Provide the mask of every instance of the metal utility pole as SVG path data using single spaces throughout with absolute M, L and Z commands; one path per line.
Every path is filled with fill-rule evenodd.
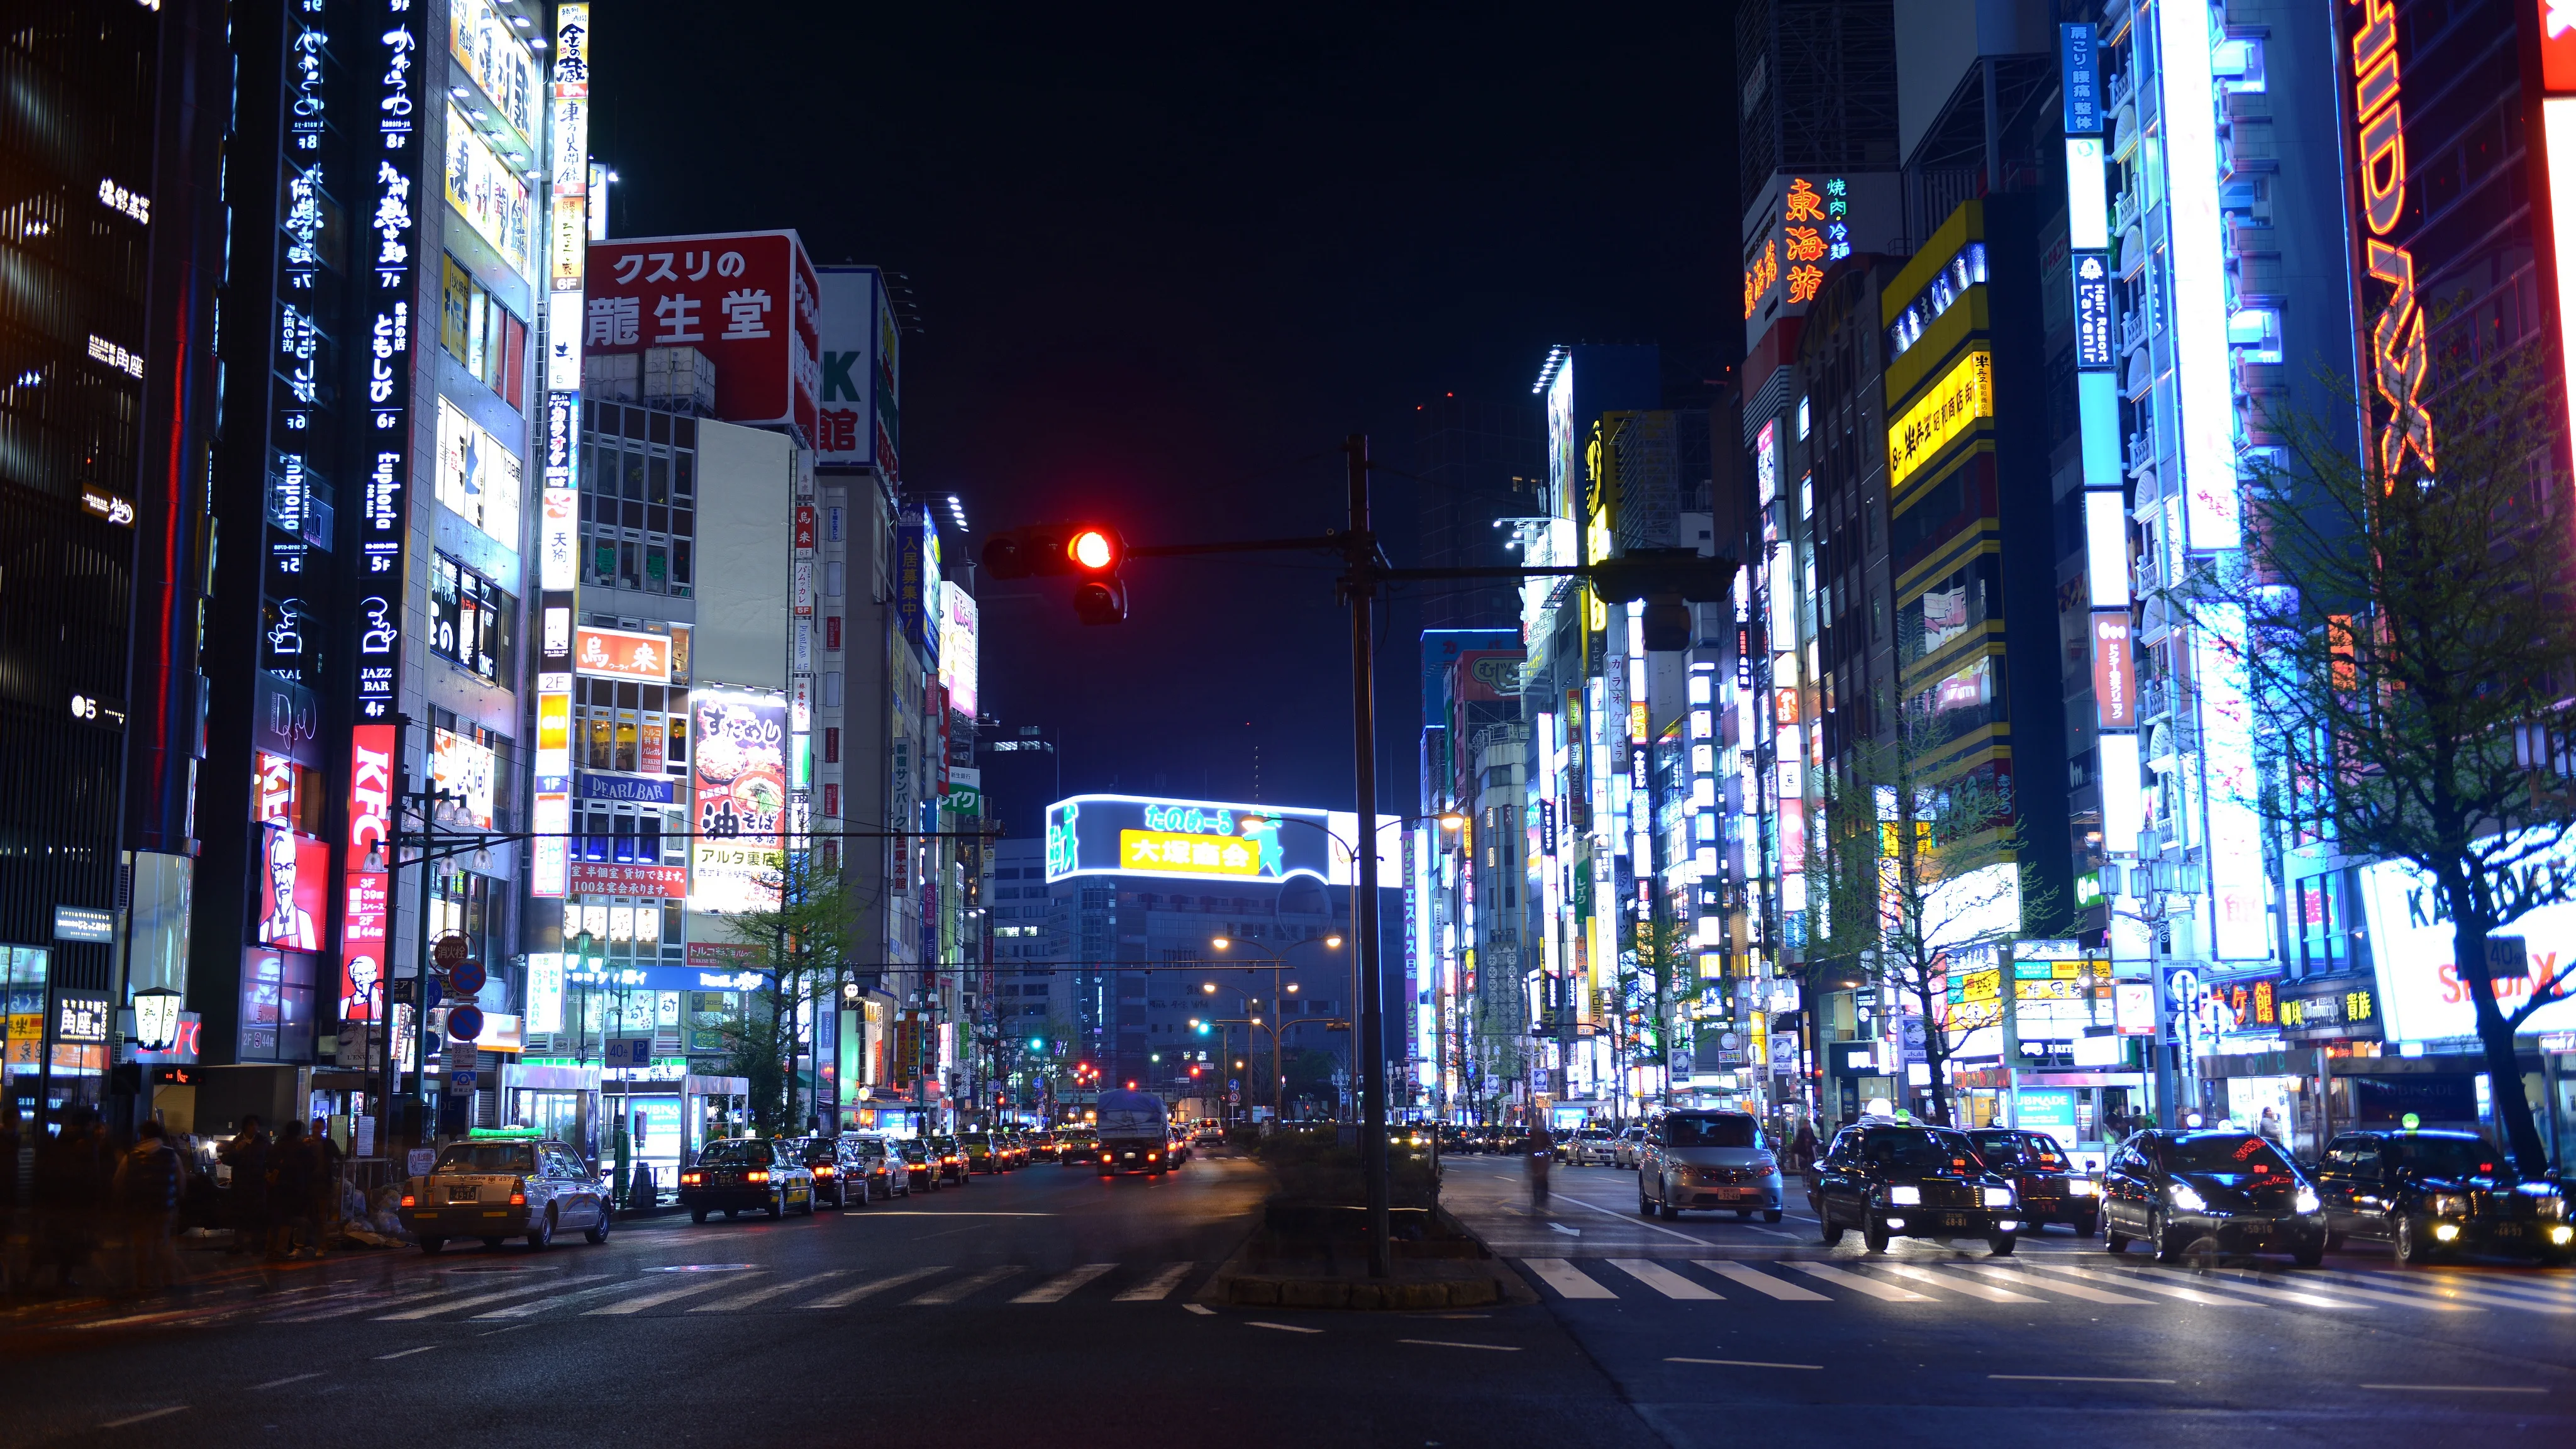
M 1381 963 L 1378 925 L 1374 703 L 1373 619 L 1379 561 L 1371 520 L 1368 444 L 1365 435 L 1353 434 L 1346 441 L 1349 487 L 1349 527 L 1343 548 L 1348 571 L 1342 584 L 1351 612 L 1355 794 L 1359 820 L 1352 916 L 1358 954 L 1360 999 L 1358 1015 L 1359 1083 L 1363 1098 L 1360 1152 L 1365 1185 L 1370 1277 L 1391 1277 L 1388 1123 Z

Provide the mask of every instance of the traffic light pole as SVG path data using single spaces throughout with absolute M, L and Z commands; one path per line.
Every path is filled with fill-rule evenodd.
M 1377 786 L 1375 773 L 1373 615 L 1381 564 L 1372 529 L 1367 436 L 1355 434 L 1346 439 L 1350 524 L 1342 542 L 1347 571 L 1341 582 L 1351 616 L 1355 790 L 1360 840 L 1354 842 L 1357 868 L 1352 908 L 1361 997 L 1357 1015 L 1360 1079 L 1363 1102 L 1360 1153 L 1365 1186 L 1370 1277 L 1391 1277 L 1389 1148 L 1383 982 L 1378 920 Z

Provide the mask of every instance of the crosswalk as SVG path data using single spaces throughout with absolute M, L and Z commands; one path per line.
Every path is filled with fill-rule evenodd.
M 2576 1317 L 2576 1281 L 2563 1274 L 2517 1277 L 2412 1271 L 2324 1270 L 2273 1273 L 2256 1269 L 2197 1271 L 2142 1262 L 2085 1266 L 2052 1258 L 1925 1260 L 1838 1257 L 1830 1261 L 1539 1257 L 1515 1260 L 1549 1297 L 1576 1302 L 1633 1299 L 1760 1304 L 1891 1305 L 1919 1313 L 1983 1302 L 2008 1306 L 2171 1307 L 2178 1303 L 2217 1309 L 2371 1315 L 2402 1308 L 2435 1316 Z

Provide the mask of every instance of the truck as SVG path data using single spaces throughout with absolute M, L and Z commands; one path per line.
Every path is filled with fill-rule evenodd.
M 1095 1106 L 1099 1172 L 1105 1179 L 1126 1171 L 1158 1175 L 1169 1168 L 1166 1159 L 1170 1150 L 1168 1108 L 1159 1096 L 1130 1090 L 1108 1089 L 1100 1092 Z

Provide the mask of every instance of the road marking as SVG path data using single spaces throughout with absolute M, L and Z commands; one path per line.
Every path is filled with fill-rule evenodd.
M 2333 1309 L 2354 1309 L 2361 1305 L 2338 1299 L 2300 1292 L 2281 1285 L 2279 1281 L 2262 1275 L 2230 1272 L 2191 1274 L 2181 1270 L 2158 1266 L 2142 1269 L 2147 1273 L 2163 1278 L 2198 1277 L 2204 1280 L 2224 1279 L 2229 1281 L 2254 1285 L 2262 1290 L 2258 1297 L 2277 1297 L 2309 1306 Z
M 1521 1351 L 1520 1347 L 1455 1341 L 1433 1340 L 1407 1338 L 1398 1340 L 1402 1343 L 1426 1346 L 1436 1346 L 1489 1351 L 1516 1352 Z
M 697 1281 L 683 1281 L 673 1286 L 589 1310 L 583 1316 L 627 1316 L 685 1297 L 717 1289 L 735 1280 L 711 1277 Z
M 2442 1385 L 2387 1384 L 2365 1383 L 2357 1386 L 2365 1389 L 2391 1391 L 2545 1394 L 2548 1389 L 2538 1386 L 2488 1386 L 2452 1384 Z
M 1040 1218 L 1060 1215 L 1051 1212 L 1007 1211 L 927 1211 L 906 1209 L 902 1210 L 871 1210 L 851 1221 L 868 1221 L 886 1218 L 916 1216 L 951 1218 L 962 1216 L 1005 1218 Z
M 1753 1231 L 1781 1238 L 1796 1241 L 1804 1241 L 1804 1235 L 1792 1233 L 1768 1227 L 1748 1224 Z
M 2171 1385 L 2175 1383 L 2174 1379 L 2059 1375 L 2001 1374 L 1989 1374 L 1989 1379 L 2008 1381 L 2069 1382 L 2081 1383 Z
M 528 1318 L 572 1302 L 604 1297 L 633 1290 L 648 1280 L 626 1279 L 534 1300 L 474 1315 L 468 1321 L 502 1321 Z
M 1881 1263 L 1873 1265 L 1881 1271 L 1965 1293 L 1988 1301 L 2030 1303 L 2047 1301 L 1986 1284 L 1946 1279 L 1923 1268 L 1891 1263 Z
M 1029 1304 L 1058 1302 L 1077 1289 L 1113 1270 L 1118 1265 L 1114 1263 L 1096 1263 L 1079 1266 L 1014 1297 L 1010 1302 Z
M 375 1361 L 384 1361 L 396 1359 L 433 1351 L 439 1345 L 428 1345 L 375 1356 Z
M 2492 1308 L 2500 1307 L 2555 1316 L 2576 1316 L 2576 1306 L 2544 1295 L 2528 1293 L 2524 1285 L 2487 1280 L 2459 1280 L 2433 1276 L 2412 1279 L 2393 1274 L 2314 1272 L 2300 1275 L 2306 1279 L 2326 1281 L 2338 1287 L 2385 1285 L 2385 1291 L 2421 1293 L 2460 1303 Z
M 601 1279 L 610 1275 L 599 1273 L 523 1285 L 460 1299 L 441 1299 L 426 1306 L 391 1314 L 379 1315 L 376 1321 L 413 1321 L 450 1311 L 481 1306 L 577 1283 Z
M 1261 1321 L 1247 1321 L 1247 1326 L 1259 1328 L 1303 1334 L 1321 1334 L 1323 1330 L 1312 1328 Z
M 321 1321 L 444 1296 L 450 1291 L 446 1286 L 437 1286 L 422 1290 L 390 1294 L 369 1293 L 358 1295 L 360 1301 L 318 1311 L 310 1311 L 310 1305 L 299 1305 L 260 1320 L 269 1323 L 303 1323 Z
M 1550 1221 L 1548 1225 L 1555 1232 L 1573 1236 L 1581 1237 L 1581 1230 Z
M 1831 1301 L 1827 1296 L 1757 1271 L 1745 1265 L 1725 1260 L 1692 1260 L 1697 1266 L 1778 1300 L 1826 1302 Z
M 321 1372 L 317 1371 L 282 1378 L 251 1386 L 255 1390 L 264 1390 L 276 1388 L 322 1376 Z
M 936 1265 L 905 1271 L 840 1290 L 802 1305 L 806 1309 L 825 1309 L 845 1306 L 886 1290 L 898 1287 L 910 1282 L 946 1271 L 946 1265 Z
M 1561 1258 L 1527 1258 L 1524 1264 L 1567 1299 L 1616 1299 L 1616 1293 L 1601 1285 Z
M 111 1429 L 129 1426 L 184 1411 L 190 1406 L 180 1405 L 146 1412 L 101 1424 L 101 1429 Z
M 933 1288 L 906 1301 L 906 1306 L 943 1306 L 957 1302 L 969 1295 L 1025 1271 L 1019 1265 L 1007 1265 L 984 1270 Z
M 1671 1299 L 1694 1301 L 1722 1300 L 1722 1296 L 1650 1260 L 1615 1258 L 1607 1261 Z
M 1716 1242 L 1653 1223 L 1632 1218 L 1627 1213 L 1600 1206 L 1569 1194 L 1562 1194 L 1561 1199 L 1578 1207 L 1618 1219 L 1625 1225 L 1659 1233 L 1704 1247 L 1720 1246 Z
M 850 1269 L 833 1269 L 766 1286 L 694 1307 L 690 1311 L 699 1313 L 726 1312 L 746 1308 L 793 1291 L 846 1275 Z
M 1200 1316 L 1214 1316 L 1214 1310 L 1198 1303 L 1187 1303 L 1183 1305 L 1185 1310 Z
M 1928 1296 L 1874 1279 L 1819 1263 L 1794 1262 L 1788 1265 L 1820 1279 L 1884 1301 L 1932 1301 Z
M 1168 1264 L 1152 1278 L 1114 1296 L 1113 1301 L 1159 1301 L 1173 1291 L 1195 1264 L 1185 1261 Z
M 2129 1305 L 2148 1305 L 2149 1300 L 2080 1285 L 2049 1280 L 2043 1283 L 2027 1273 L 2016 1273 L 2009 1269 L 1983 1264 L 1957 1264 L 1962 1270 L 2015 1279 L 2035 1288 L 2088 1302 Z
M 1774 1369 L 1821 1371 L 1823 1365 L 1685 1357 L 1666 1357 L 1665 1362 L 1726 1366 L 1735 1366 Z
M 2481 1305 L 2355 1286 L 2337 1282 L 2331 1290 L 2346 1297 L 2366 1299 L 2390 1305 L 2445 1312 L 2473 1312 L 2486 1311 Z M 2334 1299 L 2317 1299 L 2318 1306 L 2356 1306 Z M 2252 1280 L 2270 1285 L 2281 1281 L 2262 1274 Z M 2249 1276 L 2244 1274 L 2221 1275 L 2246 1281 Z M 2301 1274 L 2302 1281 L 2309 1275 Z
M 2155 1293 L 2206 1306 L 2249 1306 L 2270 1307 L 2275 1306 L 2248 1298 L 2223 1296 L 2184 1286 L 2147 1281 L 2142 1275 L 2105 1272 L 2052 1263 L 2033 1263 L 2033 1267 L 2054 1274 L 2068 1275 L 2093 1282 L 2116 1283 L 2140 1291 Z

